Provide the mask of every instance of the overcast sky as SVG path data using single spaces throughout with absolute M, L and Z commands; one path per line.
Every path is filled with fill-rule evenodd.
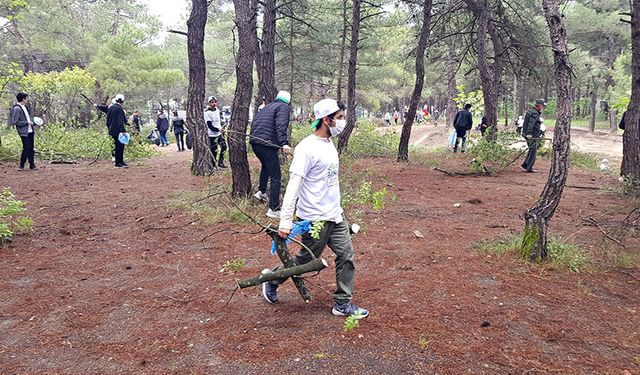
M 146 3 L 151 14 L 157 16 L 164 24 L 166 28 L 176 28 L 180 30 L 186 30 L 187 5 L 189 4 L 189 0 L 140 0 L 141 3 Z

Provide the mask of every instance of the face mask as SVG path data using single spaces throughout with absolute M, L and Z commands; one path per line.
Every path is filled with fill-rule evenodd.
M 344 129 L 346 125 L 346 120 L 344 119 L 340 119 L 335 121 L 336 122 L 336 126 L 335 127 L 331 127 L 329 128 L 331 136 L 335 137 L 339 135 Z

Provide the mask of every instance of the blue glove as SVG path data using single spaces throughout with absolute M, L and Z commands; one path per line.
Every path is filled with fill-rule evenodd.
M 290 233 L 285 241 L 287 245 L 295 238 L 298 236 L 310 231 L 312 226 L 312 222 L 308 220 L 302 220 L 294 223 Z M 274 255 L 276 252 L 276 246 L 275 241 L 272 240 L 271 255 Z

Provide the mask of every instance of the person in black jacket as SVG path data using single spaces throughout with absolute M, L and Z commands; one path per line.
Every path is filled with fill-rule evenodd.
M 621 130 L 625 130 L 625 118 L 627 114 L 628 110 L 626 110 L 623 114 L 619 123 L 619 127 Z
M 17 103 L 12 107 L 10 120 L 12 125 L 16 126 L 17 131 L 21 139 L 23 147 L 20 159 L 18 170 L 23 171 L 28 159 L 31 171 L 37 169 L 34 158 L 35 153 L 34 148 L 35 129 L 33 120 L 29 112 L 28 106 L 29 104 L 28 93 L 20 92 L 16 95 Z
M 108 134 L 113 138 L 115 146 L 115 168 L 128 168 L 128 165 L 124 161 L 124 151 L 125 145 L 119 141 L 118 136 L 122 133 L 126 133 L 126 129 L 125 125 L 127 121 L 126 115 L 122 105 L 125 99 L 124 95 L 120 94 L 115 96 L 114 103 L 108 107 L 104 105 L 95 105 L 96 108 L 107 114 L 107 120 Z
M 546 104 L 542 98 L 535 101 L 535 107 L 531 109 L 526 113 L 523 125 L 522 134 L 526 139 L 528 147 L 528 153 L 521 167 L 530 173 L 538 172 L 533 168 L 536 160 L 536 156 L 542 134 L 541 128 L 540 127 L 542 122 L 540 116 Z
M 181 118 L 179 116 L 177 111 L 173 111 L 173 115 L 171 127 L 171 130 L 175 135 L 179 153 L 185 149 L 184 142 L 184 125 L 185 121 Z
M 135 110 L 131 118 L 131 123 L 133 128 L 132 131 L 135 134 L 139 134 L 141 130 L 141 121 L 140 114 L 138 110 Z
M 456 131 L 457 136 L 453 150 L 453 151 L 457 153 L 458 145 L 462 140 L 462 145 L 461 152 L 466 152 L 466 145 L 467 131 L 470 131 L 472 128 L 472 124 L 473 120 L 470 110 L 472 106 L 467 103 L 462 110 L 458 111 L 455 116 L 454 121 L 454 127 Z
M 287 133 L 291 111 L 290 104 L 291 94 L 285 91 L 279 91 L 275 101 L 266 105 L 255 117 L 251 126 L 249 141 L 255 154 L 261 162 L 261 169 L 259 183 L 259 191 L 253 196 L 260 200 L 266 200 L 266 194 L 267 182 L 270 182 L 269 206 L 267 216 L 273 218 L 280 218 L 280 199 L 281 179 L 280 160 L 278 154 L 280 149 L 287 154 L 291 152 Z
M 161 146 L 161 147 L 168 146 L 169 142 L 167 138 L 167 132 L 169 129 L 169 124 L 168 119 L 162 108 L 158 112 L 157 120 L 156 125 L 157 123 L 157 128 L 160 134 Z

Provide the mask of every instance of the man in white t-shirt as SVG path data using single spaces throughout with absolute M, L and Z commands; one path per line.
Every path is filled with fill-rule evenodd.
M 331 312 L 337 316 L 353 316 L 357 318 L 364 318 L 368 316 L 368 311 L 355 305 L 352 301 L 355 277 L 354 254 L 348 223 L 343 219 L 339 183 L 339 158 L 337 150 L 330 138 L 335 137 L 343 130 L 346 124 L 343 111 L 345 105 L 332 99 L 323 99 L 314 105 L 315 120 L 312 125 L 315 129 L 314 133 L 304 139 L 297 145 L 290 168 L 290 176 L 281 210 L 279 234 L 282 238 L 287 238 L 293 225 L 294 208 L 299 219 L 312 221 L 315 225 L 321 221 L 322 227 L 318 238 L 314 238 L 308 233 L 302 234 L 302 242 L 313 252 L 316 257 L 320 256 L 326 245 L 336 254 L 336 277 L 337 285 L 334 295 L 334 306 Z M 287 279 L 280 279 L 263 284 L 263 296 L 270 304 L 278 301 L 277 287 Z M 292 261 L 299 265 L 309 262 L 312 258 L 307 251 L 301 250 Z
M 208 100 L 208 106 L 204 113 L 205 122 L 210 143 L 210 147 L 213 158 L 213 164 L 218 166 L 220 168 L 226 168 L 222 160 L 224 150 L 221 148 L 220 157 L 220 161 L 218 164 L 218 159 L 217 152 L 219 140 L 222 135 L 222 127 L 221 123 L 220 112 L 217 106 L 217 98 L 214 96 L 210 96 Z

